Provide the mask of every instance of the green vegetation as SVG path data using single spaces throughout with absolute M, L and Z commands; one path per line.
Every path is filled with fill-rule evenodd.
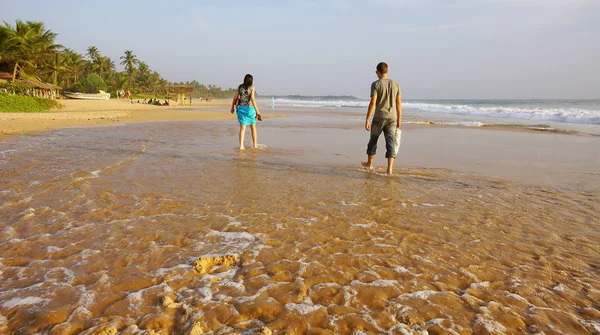
M 86 93 L 96 93 L 100 90 L 105 91 L 107 90 L 107 85 L 100 75 L 93 73 L 91 73 L 82 78 L 82 79 L 75 83 L 74 87 L 76 91 Z
M 17 19 L 14 26 L 6 22 L 0 26 L 0 71 L 12 73 L 13 78 L 32 79 L 38 78 L 62 87 L 67 91 L 73 91 L 90 90 L 97 87 L 104 87 L 95 77 L 92 81 L 91 73 L 97 75 L 106 85 L 105 91 L 116 97 L 116 90 L 128 90 L 133 94 L 142 94 L 161 98 L 166 95 L 165 86 L 171 84 L 158 73 L 154 71 L 143 61 L 139 60 L 132 50 L 126 50 L 120 58 L 120 65 L 124 66 L 124 71 L 116 71 L 115 62 L 109 57 L 103 56 L 97 47 L 91 46 L 87 49 L 85 56 L 54 42 L 57 34 L 46 28 L 43 22 L 22 21 Z M 236 93 L 234 89 L 222 89 L 213 85 L 205 86 L 195 81 L 175 84 L 185 84 L 195 86 L 194 97 L 230 98 Z M 12 92 L 20 95 L 21 89 L 7 88 Z
M 59 109 L 63 107 L 57 100 L 39 98 L 27 97 L 20 96 L 0 93 L 0 112 L 17 112 L 21 113 L 26 112 L 31 113 L 42 112 L 46 112 L 52 109 Z
M 192 95 L 193 98 L 204 98 L 208 97 L 215 98 L 233 98 L 237 89 L 231 88 L 224 90 L 219 87 L 213 86 L 215 85 L 210 85 L 206 87 L 195 80 L 191 82 L 186 82 L 172 83 L 175 85 L 185 85 L 194 86 L 194 91 Z

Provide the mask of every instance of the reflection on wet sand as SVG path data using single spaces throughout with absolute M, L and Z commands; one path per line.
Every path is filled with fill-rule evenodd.
M 0 329 L 2 333 L 97 334 L 173 333 L 194 334 L 273 333 L 306 334 L 426 334 L 509 334 L 513 333 L 598 334 L 600 327 L 600 252 L 598 228 L 600 205 L 597 192 L 522 184 L 440 169 L 398 167 L 392 178 L 339 164 L 322 165 L 293 158 L 303 157 L 301 148 L 234 151 L 236 129 L 218 124 L 183 124 L 128 125 L 126 133 L 118 128 L 78 129 L 23 138 L 2 145 L 16 151 L 5 154 L 2 164 L 0 243 Z

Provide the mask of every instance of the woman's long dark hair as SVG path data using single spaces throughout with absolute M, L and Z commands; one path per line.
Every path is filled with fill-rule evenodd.
M 244 89 L 248 89 L 249 87 L 253 85 L 253 76 L 250 74 L 246 74 L 244 78 L 244 80 L 243 84 L 239 85 L 238 89 L 243 87 Z

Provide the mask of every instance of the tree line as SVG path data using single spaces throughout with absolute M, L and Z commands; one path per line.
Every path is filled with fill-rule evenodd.
M 104 56 L 96 46 L 87 47 L 85 56 L 55 42 L 57 34 L 46 28 L 43 22 L 22 21 L 18 19 L 13 26 L 6 22 L 0 26 L 0 71 L 11 73 L 13 81 L 19 78 L 23 79 L 38 80 L 60 86 L 65 90 L 93 93 L 103 90 L 114 94 L 118 90 L 128 90 L 134 93 L 151 94 L 155 96 L 162 96 L 166 95 L 165 86 L 171 84 L 194 85 L 194 97 L 203 97 L 226 98 L 231 97 L 236 93 L 234 89 L 223 89 L 213 85 L 205 86 L 196 81 L 181 83 L 171 83 L 165 79 L 157 72 L 152 70 L 148 64 L 141 60 L 130 50 L 126 50 L 117 62 L 124 67 L 124 71 L 117 71 L 115 61 L 109 57 Z

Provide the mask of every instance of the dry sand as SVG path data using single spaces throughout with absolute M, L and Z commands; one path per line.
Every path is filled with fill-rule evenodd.
M 7 135 L 79 126 L 98 126 L 137 122 L 176 121 L 219 120 L 235 119 L 235 116 L 223 111 L 212 111 L 208 109 L 229 107 L 231 103 L 226 100 L 219 100 L 211 102 L 202 102 L 194 101 L 192 106 L 155 106 L 135 103 L 131 104 L 124 100 L 112 100 L 62 100 L 61 103 L 65 106 L 61 110 L 45 113 L 0 113 L 0 136 Z M 268 114 L 264 117 L 283 116 L 276 114 Z M 190 110 L 195 109 L 206 109 L 208 110 Z

